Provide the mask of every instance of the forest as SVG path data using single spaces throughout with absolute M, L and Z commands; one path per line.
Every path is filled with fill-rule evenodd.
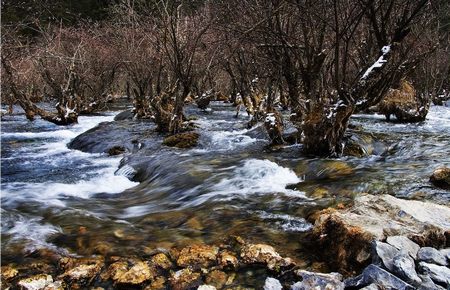
M 450 95 L 450 2 L 443 0 L 192 0 L 27 0 L 21 1 L 1 0 L 2 288 L 19 289 L 217 289 L 443 289 L 450 286 Z

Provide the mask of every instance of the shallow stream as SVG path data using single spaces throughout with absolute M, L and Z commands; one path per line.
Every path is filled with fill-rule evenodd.
M 107 112 L 97 116 L 80 117 L 78 125 L 59 127 L 41 120 L 29 123 L 23 114 L 2 117 L 1 140 L 1 211 L 2 263 L 20 262 L 40 247 L 81 256 L 94 254 L 145 255 L 160 247 L 168 248 L 198 242 L 218 243 L 228 235 L 238 235 L 251 241 L 272 244 L 282 254 L 307 263 L 313 261 L 311 254 L 304 251 L 302 244 L 312 226 L 306 219 L 315 210 L 351 201 L 354 195 L 362 192 L 387 193 L 406 198 L 427 199 L 446 204 L 450 201 L 450 192 L 432 187 L 428 180 L 433 169 L 441 165 L 450 166 L 450 107 L 432 107 L 426 121 L 418 124 L 402 124 L 388 123 L 380 115 L 356 115 L 351 118 L 352 128 L 365 139 L 368 157 L 345 157 L 338 159 L 321 159 L 302 156 L 301 145 L 292 145 L 276 151 L 267 149 L 267 137 L 261 127 L 246 129 L 248 118 L 244 112 L 235 120 L 232 105 L 213 102 L 211 111 L 204 112 L 192 107 L 187 108 L 186 114 L 198 118 L 195 122 L 201 135 L 199 145 L 193 149 L 177 149 L 160 146 L 162 136 L 154 139 L 155 146 L 148 144 L 130 158 L 139 159 L 147 167 L 145 177 L 140 184 L 125 177 L 133 168 L 116 172 L 123 156 L 111 157 L 104 153 L 89 153 L 68 149 L 67 144 L 75 137 L 102 122 L 111 122 L 118 112 Z M 152 129 L 154 125 L 142 121 L 138 126 L 144 132 Z M 117 143 L 127 137 L 116 134 Z M 120 126 L 127 128 L 127 121 Z

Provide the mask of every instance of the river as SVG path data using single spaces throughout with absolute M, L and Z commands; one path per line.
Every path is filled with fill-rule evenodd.
M 360 192 L 387 193 L 406 198 L 427 199 L 446 204 L 450 201 L 450 192 L 431 186 L 428 179 L 433 169 L 441 165 L 450 166 L 450 108 L 432 106 L 425 122 L 414 124 L 387 123 L 382 116 L 360 114 L 352 117 L 352 127 L 370 137 L 367 146 L 369 155 L 364 157 L 344 157 L 337 159 L 321 159 L 302 156 L 301 145 L 290 145 L 281 150 L 267 150 L 268 141 L 261 127 L 246 129 L 247 117 L 244 112 L 235 120 L 235 110 L 228 104 L 214 102 L 210 111 L 204 112 L 192 107 L 187 108 L 187 114 L 196 116 L 196 124 L 201 135 L 199 145 L 193 149 L 177 149 L 159 146 L 162 139 L 158 137 L 153 140 L 156 145 L 148 144 L 134 156 L 146 165 L 147 174 L 141 182 L 129 180 L 125 175 L 133 178 L 133 161 L 117 172 L 122 156 L 109 156 L 103 153 L 89 153 L 70 149 L 66 146 L 73 138 L 103 122 L 111 122 L 118 111 L 113 111 L 94 116 L 81 116 L 77 125 L 62 127 L 38 120 L 29 123 L 21 113 L 2 117 L 1 140 L 1 209 L 2 263 L 13 262 L 19 263 L 36 250 L 47 248 L 66 254 L 85 255 L 112 253 L 120 255 L 144 255 L 159 247 L 169 248 L 195 242 L 217 243 L 230 234 L 239 235 L 249 240 L 272 244 L 283 254 L 308 263 L 312 261 L 312 254 L 304 252 L 302 243 L 313 226 L 306 220 L 315 210 L 351 201 Z M 140 123 L 143 131 L 152 129 L 152 124 Z M 114 136 L 119 143 L 124 136 Z

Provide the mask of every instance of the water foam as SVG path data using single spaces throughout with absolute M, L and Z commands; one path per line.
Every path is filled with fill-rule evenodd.
M 285 188 L 288 185 L 298 183 L 302 181 L 291 169 L 283 167 L 274 162 L 266 159 L 262 160 L 258 159 L 249 159 L 244 162 L 242 166 L 234 168 L 231 176 L 222 179 L 211 188 L 211 192 L 202 195 L 192 202 L 188 203 L 189 206 L 194 205 L 198 205 L 210 200 L 218 201 L 219 200 L 223 201 L 232 200 L 236 198 L 247 198 L 252 195 L 275 194 L 282 194 L 286 196 L 306 198 L 304 192 L 297 191 Z M 226 175 L 226 173 L 221 173 L 221 175 Z

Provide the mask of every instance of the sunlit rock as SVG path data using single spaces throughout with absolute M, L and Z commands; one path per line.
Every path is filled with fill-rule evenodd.
M 171 277 L 169 279 L 170 285 L 174 290 L 178 290 L 191 289 L 199 286 L 202 284 L 201 275 L 201 274 L 197 272 L 193 272 L 190 268 L 185 268 L 178 271 L 172 273 Z
M 53 279 L 52 276 L 44 274 L 40 274 L 31 277 L 20 280 L 17 284 L 17 285 L 22 288 L 19 289 L 33 290 L 37 290 L 44 289 L 48 286 L 49 286 L 53 283 Z
M 325 289 L 344 290 L 345 285 L 342 281 L 343 277 L 340 273 L 332 273 L 328 274 L 311 272 L 303 270 L 299 270 L 295 272 L 297 276 L 301 278 L 301 281 L 296 283 L 292 286 L 292 290 L 296 290 L 319 289 Z
M 214 286 L 220 289 L 224 286 L 225 286 L 228 279 L 228 277 L 226 273 L 222 271 L 218 270 L 214 270 L 207 274 L 205 282 L 209 285 L 210 285 Z
M 110 265 L 107 272 L 107 276 L 117 284 L 126 284 L 137 285 L 149 280 L 153 278 L 155 275 L 151 270 L 147 263 L 137 260 L 133 260 L 127 261 L 121 260 Z
M 223 268 L 229 267 L 233 268 L 237 268 L 238 264 L 238 260 L 236 256 L 231 252 L 226 250 L 219 252 L 218 262 L 219 260 L 219 265 Z
M 219 250 L 218 247 L 198 244 L 199 245 L 193 245 L 183 248 L 180 252 L 177 261 L 177 265 L 181 267 L 188 267 L 188 266 L 196 268 L 206 268 L 211 266 L 217 263 L 217 255 Z
M 388 236 L 403 235 L 409 237 L 420 244 L 441 244 L 446 241 L 445 234 L 450 228 L 450 208 L 428 202 L 416 201 L 399 199 L 389 195 L 360 195 L 354 199 L 354 205 L 350 208 L 339 211 L 335 210 L 324 210 L 316 220 L 313 232 L 317 240 L 317 247 L 321 249 L 321 254 L 329 259 L 330 264 L 335 268 L 345 272 L 358 271 L 368 263 L 370 256 L 370 245 L 373 240 L 385 240 Z
M 245 244 L 241 249 L 240 257 L 242 258 L 243 263 L 247 264 L 251 264 L 256 263 L 267 265 L 268 269 L 273 270 L 280 270 L 280 267 L 284 267 L 294 264 L 289 258 L 284 258 L 279 255 L 272 246 L 264 244 Z
M 167 270 L 173 267 L 173 264 L 171 260 L 163 253 L 158 253 L 160 254 L 157 254 L 151 258 L 151 263 L 157 267 L 158 268 L 165 270 Z

